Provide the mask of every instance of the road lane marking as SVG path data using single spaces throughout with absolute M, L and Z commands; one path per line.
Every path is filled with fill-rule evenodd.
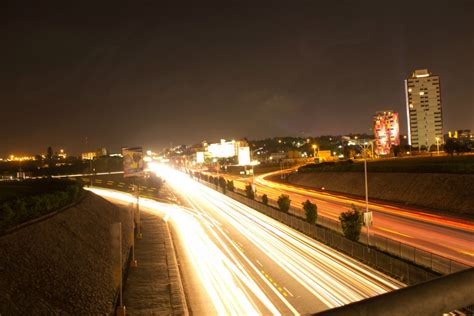
M 282 288 L 291 296 L 294 297 L 294 295 L 285 287 Z
M 410 236 L 402 233 L 385 228 L 381 227 L 377 227 L 377 229 L 378 229 L 389 232 L 390 233 L 402 236 L 408 238 L 412 239 L 414 238 Z

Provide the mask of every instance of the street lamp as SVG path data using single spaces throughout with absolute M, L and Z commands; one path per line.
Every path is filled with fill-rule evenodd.
M 373 141 L 365 141 L 363 144 L 361 140 L 356 140 L 355 143 L 364 149 L 364 169 L 365 191 L 365 200 L 366 208 L 364 214 L 364 223 L 367 229 L 367 247 L 369 247 L 370 241 L 369 243 L 370 228 L 369 228 L 372 224 L 372 212 L 369 211 L 368 198 L 368 187 L 367 166 L 367 155 L 368 145 L 372 146 L 372 151 L 373 149 Z M 369 250 L 370 252 L 370 247 Z
M 315 144 L 312 145 L 313 151 L 313 157 L 316 158 L 316 153 L 317 145 Z
M 437 152 L 438 157 L 439 155 L 439 144 L 440 138 L 438 137 L 436 137 Z

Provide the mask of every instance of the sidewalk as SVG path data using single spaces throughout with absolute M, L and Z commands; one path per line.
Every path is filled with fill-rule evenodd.
M 159 216 L 142 211 L 141 215 L 142 225 L 143 239 L 136 241 L 135 257 L 138 262 L 138 268 L 131 268 L 128 277 L 124 290 L 124 303 L 127 315 L 187 315 L 187 310 L 174 251 L 167 225 Z

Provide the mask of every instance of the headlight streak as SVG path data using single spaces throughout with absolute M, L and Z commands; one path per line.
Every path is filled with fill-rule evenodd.
M 250 241 L 259 248 L 279 266 L 316 297 L 329 307 L 335 307 L 402 287 L 403 285 L 331 249 L 288 227 L 201 184 L 191 179 L 185 174 L 163 166 L 153 165 L 151 169 L 163 176 L 171 186 L 177 188 L 196 209 L 200 203 L 214 210 Z M 223 235 L 226 236 L 219 227 Z
M 162 203 L 143 198 L 140 203 L 142 207 L 156 212 L 173 223 L 180 237 L 191 262 L 213 304 L 217 314 L 222 315 L 260 315 L 261 312 L 253 300 L 253 297 L 257 298 L 273 316 L 281 314 L 253 279 L 212 228 L 220 226 L 216 221 L 199 211 Z M 128 203 L 132 203 L 136 201 L 131 195 L 106 189 L 86 188 L 95 193 L 110 198 Z M 224 254 L 212 239 L 216 240 L 226 250 Z M 298 315 L 296 309 L 292 308 L 293 314 Z M 211 232 L 212 240 L 207 232 Z M 230 241 L 229 237 L 224 237 Z

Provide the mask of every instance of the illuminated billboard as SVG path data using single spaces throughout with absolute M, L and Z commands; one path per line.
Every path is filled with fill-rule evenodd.
M 204 152 L 196 152 L 196 163 L 204 163 L 205 161 L 205 156 Z
M 220 143 L 216 143 L 212 144 L 209 145 L 207 150 L 211 155 L 212 157 L 221 158 L 227 158 L 237 156 L 237 152 L 236 147 L 237 149 L 238 145 L 235 141 L 232 141 L 226 142 L 223 138 Z
M 124 177 L 140 177 L 144 175 L 144 168 L 143 151 L 142 147 L 128 147 L 126 148 L 122 148 L 123 161 Z
M 375 142 L 375 150 L 376 154 L 381 155 L 386 155 L 390 154 L 390 150 L 392 146 L 400 144 L 399 135 L 399 128 L 398 113 L 389 111 L 387 112 L 378 112 L 374 115 L 373 119 Z
M 250 163 L 250 148 L 248 147 L 239 147 L 238 150 L 238 161 L 239 165 L 249 165 Z

